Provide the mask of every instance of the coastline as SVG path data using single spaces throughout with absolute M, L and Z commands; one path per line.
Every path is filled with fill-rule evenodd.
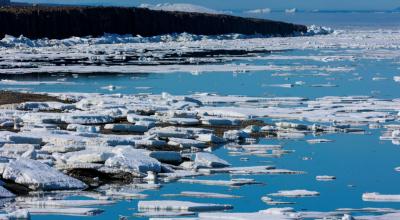
M 250 35 L 258 34 L 267 35 L 291 36 L 297 33 L 304 33 L 308 31 L 306 26 L 262 19 L 240 17 L 229 15 L 160 11 L 155 11 L 143 8 L 113 7 L 61 6 L 57 7 L 39 6 L 22 7 L 11 6 L 0 8 L 0 37 L 7 35 L 19 36 L 21 35 L 33 39 L 43 38 L 58 39 L 67 38 L 73 36 L 79 37 L 88 36 L 101 36 L 106 33 L 119 34 L 128 34 L 146 36 L 152 36 L 175 33 L 188 33 L 200 35 L 215 35 L 235 33 Z

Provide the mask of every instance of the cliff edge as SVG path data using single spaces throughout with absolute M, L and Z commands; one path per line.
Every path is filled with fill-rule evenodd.
M 0 38 L 7 34 L 15 36 L 23 35 L 32 39 L 43 38 L 59 39 L 66 38 L 73 36 L 100 36 L 105 33 L 122 34 L 128 34 L 146 36 L 150 36 L 184 32 L 201 35 L 214 35 L 236 33 L 250 35 L 255 34 L 289 36 L 301 32 L 307 32 L 306 26 L 268 20 L 238 17 L 229 15 L 195 13 L 162 11 L 156 11 L 143 8 L 111 7 L 70 7 L 66 6 L 54 7 L 39 6 L 23 7 L 11 7 L 0 7 Z

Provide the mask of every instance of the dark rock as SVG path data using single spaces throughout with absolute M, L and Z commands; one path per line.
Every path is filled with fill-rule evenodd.
M 250 35 L 255 34 L 289 36 L 299 32 L 307 32 L 306 26 L 253 18 L 245 18 L 227 15 L 220 15 L 197 13 L 157 11 L 141 8 L 115 7 L 69 7 L 65 6 L 61 7 L 32 6 L 30 7 L 6 7 L 0 8 L 0 38 L 6 34 L 17 36 L 23 35 L 32 39 L 43 38 L 61 39 L 73 36 L 100 36 L 106 33 L 139 35 L 146 36 L 150 36 L 184 32 L 201 35 L 214 35 L 234 33 L 246 34 Z

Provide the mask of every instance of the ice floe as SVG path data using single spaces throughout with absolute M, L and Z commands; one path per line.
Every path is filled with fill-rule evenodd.
M 171 197 L 174 196 L 190 197 L 201 198 L 239 198 L 241 197 L 239 196 L 227 194 L 216 193 L 206 192 L 202 192 L 184 191 L 180 192 L 182 193 L 176 194 L 164 194 L 163 196 Z
M 20 158 L 20 159 L 10 162 L 6 167 L 3 173 L 3 178 L 6 179 L 15 181 L 15 182 L 26 186 L 32 189 L 49 190 L 63 190 L 80 189 L 84 189 L 88 186 L 82 182 L 66 175 L 49 166 L 37 161 L 28 159 Z
M 362 195 L 362 199 L 365 201 L 382 202 L 400 202 L 400 195 L 388 195 L 377 193 L 365 193 Z
M 283 190 L 281 191 L 276 192 L 278 193 L 274 193 L 268 194 L 272 196 L 283 197 L 312 197 L 319 196 L 320 194 L 319 192 L 306 190 Z
M 231 209 L 233 208 L 231 205 L 221 204 L 197 203 L 184 201 L 170 200 L 161 200 L 157 201 L 139 201 L 138 206 L 138 211 L 155 210 L 176 211 L 192 211 L 196 212 L 203 211 L 214 211 Z

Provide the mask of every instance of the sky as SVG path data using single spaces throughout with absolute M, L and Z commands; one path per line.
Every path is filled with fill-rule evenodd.
M 400 0 L 146 0 L 148 1 L 142 0 L 13 0 L 11 1 L 38 3 L 57 3 L 80 4 L 118 5 L 119 6 L 136 6 L 145 3 L 149 4 L 168 3 L 187 3 L 199 5 L 218 10 L 245 10 L 261 8 L 269 8 L 278 10 L 290 8 L 295 8 L 307 10 L 312 10 L 316 9 L 323 10 L 388 10 L 400 7 Z

